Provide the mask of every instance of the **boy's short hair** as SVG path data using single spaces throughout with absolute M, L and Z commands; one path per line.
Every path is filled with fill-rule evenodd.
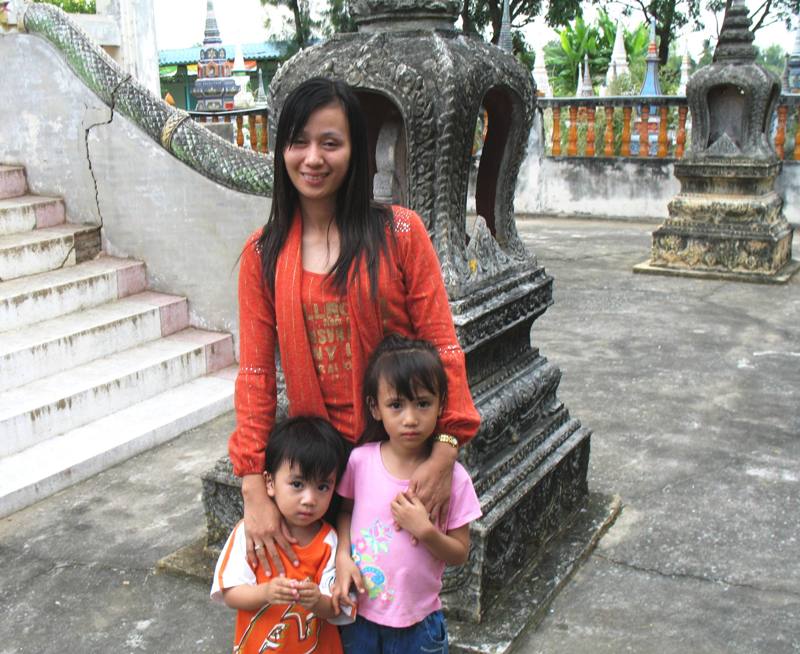
M 276 423 L 268 441 L 265 454 L 266 462 L 266 471 L 273 477 L 284 461 L 288 461 L 290 466 L 297 464 L 304 480 L 322 480 L 334 473 L 337 481 L 340 477 L 346 464 L 346 452 L 342 436 L 328 421 L 315 417 L 297 416 Z

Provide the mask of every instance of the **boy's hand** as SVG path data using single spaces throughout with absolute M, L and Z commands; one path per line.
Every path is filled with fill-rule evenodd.
M 400 527 L 408 532 L 417 539 L 421 540 L 425 532 L 433 527 L 433 524 L 429 518 L 427 509 L 420 499 L 415 495 L 408 493 L 399 493 L 391 503 L 391 509 L 394 520 Z
M 305 580 L 297 583 L 296 589 L 297 589 L 299 596 L 299 603 L 308 610 L 312 610 L 322 595 L 320 591 L 319 586 L 310 579 Z
M 266 588 L 266 599 L 269 604 L 290 604 L 300 600 L 300 585 L 305 582 L 289 579 L 281 575 L 270 580 L 270 581 L 263 584 Z
M 339 553 L 336 558 L 336 580 L 332 589 L 331 596 L 335 615 L 339 615 L 342 605 L 355 608 L 354 604 L 349 597 L 349 593 L 351 586 L 355 586 L 358 593 L 360 594 L 365 592 L 365 586 L 359 569 L 349 554 Z

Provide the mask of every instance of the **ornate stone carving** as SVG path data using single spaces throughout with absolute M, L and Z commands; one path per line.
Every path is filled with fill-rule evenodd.
M 403 117 L 407 146 L 407 168 L 398 175 L 407 203 L 420 213 L 429 230 L 440 257 L 442 270 L 452 300 L 467 296 L 503 273 L 535 266 L 518 237 L 513 217 L 513 193 L 532 117 L 533 87 L 529 77 L 513 58 L 500 56 L 494 46 L 452 31 L 429 31 L 341 35 L 317 47 L 304 49 L 283 66 L 274 77 L 270 89 L 270 116 L 274 122 L 289 90 L 300 81 L 318 74 L 343 79 L 361 90 L 388 99 Z M 463 244 L 467 242 L 466 223 L 467 170 L 474 133 L 474 126 L 482 101 L 493 90 L 511 113 L 499 167 L 491 215 L 484 216 L 496 246 L 482 249 L 487 261 L 470 258 Z M 496 121 L 504 119 L 497 108 Z

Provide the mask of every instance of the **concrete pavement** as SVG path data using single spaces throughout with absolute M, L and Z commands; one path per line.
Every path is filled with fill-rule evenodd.
M 647 258 L 653 224 L 540 219 L 518 221 L 524 239 L 555 279 L 555 304 L 533 327 L 533 342 L 564 371 L 559 397 L 594 432 L 589 482 L 591 490 L 622 496 L 623 510 L 596 550 L 554 602 L 542 625 L 524 635 L 515 650 L 522 653 L 642 652 L 800 652 L 800 280 L 799 275 L 784 287 L 637 275 L 630 268 Z M 210 604 L 205 583 L 155 572 L 157 560 L 200 537 L 204 530 L 199 475 L 224 453 L 233 418 L 230 414 L 0 521 L 0 654 L 64 652 L 229 652 L 233 613 Z

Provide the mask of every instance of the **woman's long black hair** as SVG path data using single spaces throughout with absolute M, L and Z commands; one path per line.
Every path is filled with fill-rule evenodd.
M 270 289 L 274 292 L 276 264 L 280 252 L 286 241 L 299 198 L 298 193 L 287 173 L 283 151 L 293 143 L 314 111 L 337 102 L 344 111 L 347 119 L 351 144 L 351 153 L 348 171 L 337 194 L 335 222 L 340 235 L 340 254 L 329 274 L 337 290 L 344 295 L 346 291 L 349 271 L 354 260 L 360 265 L 362 257 L 367 266 L 372 296 L 376 297 L 379 256 L 387 251 L 386 226 L 394 227 L 388 207 L 371 202 L 367 129 L 366 120 L 357 98 L 350 86 L 341 80 L 316 77 L 303 82 L 289 94 L 281 110 L 276 133 L 274 152 L 274 184 L 271 211 L 258 242 L 261 249 L 263 275 Z

